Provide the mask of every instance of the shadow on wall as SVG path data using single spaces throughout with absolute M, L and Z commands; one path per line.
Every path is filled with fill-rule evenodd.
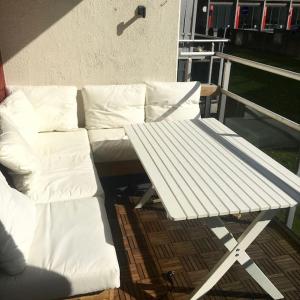
M 142 16 L 138 15 L 138 9 L 136 9 L 135 12 L 134 16 L 126 22 L 120 22 L 117 26 L 117 34 L 118 36 L 122 35 L 125 30 L 136 21 Z
M 6 94 L 5 81 L 3 69 L 2 60 L 1 51 L 0 53 L 0 103 L 6 96 Z
M 13 1 L 9 0 L 0 0 L 0 18 L 5 21 L 5 26 L 0 26 L 0 46 L 2 49 L 2 58 L 4 64 L 32 41 L 35 39 L 84 0 L 72 0 L 50 1 L 17 0 Z M 12 35 L 11 32 L 18 32 L 18 35 Z

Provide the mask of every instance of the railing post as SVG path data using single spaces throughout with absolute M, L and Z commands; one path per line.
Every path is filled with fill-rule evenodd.
M 209 72 L 208 79 L 208 83 L 211 84 L 212 73 L 213 65 L 213 59 L 214 59 L 212 55 L 210 58 Z M 212 43 L 211 50 L 211 52 L 214 52 L 215 50 L 215 45 L 216 44 Z
M 190 81 L 191 79 L 192 63 L 192 58 L 188 58 L 186 62 L 185 71 L 185 81 Z
M 209 117 L 210 116 L 211 106 L 211 97 L 209 96 L 207 96 L 205 100 L 205 114 L 204 112 L 205 117 Z M 212 55 L 210 58 L 209 72 L 208 77 L 208 84 L 211 84 L 212 74 L 214 58 Z M 213 41 L 211 47 L 211 52 L 214 52 L 215 50 L 215 44 Z
M 288 214 L 287 220 L 286 222 L 286 226 L 290 229 L 292 229 L 294 221 L 296 211 L 297 207 L 297 206 L 290 208 Z M 297 174 L 300 178 L 300 161 L 299 159 L 298 172 L 297 170 Z
M 222 80 L 223 71 L 224 63 L 224 58 L 221 58 L 220 61 L 219 73 L 218 78 L 218 85 L 221 86 Z
M 228 90 L 229 83 L 230 77 L 231 67 L 231 63 L 228 59 L 225 64 L 223 78 L 222 84 L 222 88 L 225 90 Z M 224 123 L 225 116 L 226 102 L 226 95 L 222 94 L 221 96 L 221 100 L 219 106 L 219 121 L 223 123 Z
M 287 220 L 286 222 L 286 226 L 290 229 L 292 229 L 294 221 L 295 214 L 297 206 L 293 206 L 295 207 L 289 208 L 289 210 Z

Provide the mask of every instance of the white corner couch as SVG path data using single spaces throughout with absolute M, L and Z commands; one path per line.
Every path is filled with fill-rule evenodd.
M 115 249 L 105 208 L 104 193 L 95 168 L 87 131 L 83 128 L 78 128 L 76 101 L 77 88 L 73 87 L 12 87 L 10 92 L 15 92 L 0 105 L 0 163 L 8 168 L 14 184 L 35 208 L 35 225 L 27 254 L 22 252 L 16 262 L 26 261 L 26 265 L 21 272 L 15 270 L 21 269 L 13 266 L 11 258 L 1 257 L 3 250 L 0 243 L 0 299 L 7 300 L 30 299 L 55 299 L 120 287 L 120 273 Z M 10 235 L 23 236 L 25 228 L 15 234 L 4 210 L 0 214 L 0 241 Z M 6 199 L 1 188 L 0 205 Z M 7 273 L 6 265 L 11 266 L 11 274 Z M 38 116 L 33 122 L 34 112 Z M 31 218 L 27 213 L 23 218 Z M 23 108 L 27 102 L 27 111 Z M 23 94 L 15 91 L 20 89 Z M 18 208 L 21 203 L 15 203 Z M 21 100 L 23 105 L 18 105 Z
M 99 163 L 134 160 L 138 158 L 125 133 L 123 126 L 127 124 L 157 121 L 164 119 L 173 120 L 200 118 L 200 110 L 199 106 L 201 86 L 199 82 L 171 83 L 154 82 L 145 84 L 97 86 L 86 86 L 82 89 L 84 109 L 85 121 L 85 128 L 78 128 L 76 93 L 76 87 L 54 86 L 9 86 L 10 95 L 0 106 L 0 163 L 7 167 L 16 187 L 34 206 L 36 212 L 33 236 L 28 253 L 21 253 L 21 261 L 26 261 L 23 272 L 17 272 L 11 276 L 1 269 L 7 262 L 1 263 L 1 244 L 0 246 L 0 299 L 8 300 L 29 299 L 55 299 L 120 287 L 119 267 L 104 204 L 104 193 L 95 169 L 94 160 Z M 3 218 L 0 211 L 0 224 L 5 215 L 5 210 Z

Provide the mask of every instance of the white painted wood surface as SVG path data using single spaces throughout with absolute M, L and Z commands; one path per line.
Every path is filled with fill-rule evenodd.
M 300 199 L 300 178 L 288 170 L 215 119 L 209 117 L 208 119 L 171 122 L 166 121 L 132 125 L 124 128 L 138 155 L 170 218 L 174 220 L 190 219 L 247 212 L 291 207 L 295 206 Z
M 199 286 L 195 288 L 190 298 L 192 300 L 200 299 L 206 293 L 220 280 L 233 264 L 237 261 L 241 264 L 252 278 L 274 299 L 284 299 L 283 295 L 279 291 L 259 268 L 248 255 L 245 251 L 261 232 L 269 223 L 278 210 L 268 210 L 260 213 L 252 222 L 239 238 L 236 241 L 226 228 L 221 219 L 217 217 L 208 219 L 207 224 L 219 239 L 223 240 L 225 247 L 229 250 L 220 260 L 215 266 L 207 275 Z

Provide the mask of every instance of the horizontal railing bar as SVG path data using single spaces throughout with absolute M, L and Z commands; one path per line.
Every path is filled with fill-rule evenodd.
M 244 65 L 249 66 L 254 68 L 272 73 L 278 75 L 288 78 L 300 81 L 300 73 L 295 72 L 276 67 L 268 65 L 254 61 L 234 56 L 226 54 L 220 52 L 216 52 L 216 55 L 220 57 L 221 58 L 234 62 Z
M 221 88 L 221 93 L 233 99 L 234 100 L 254 109 L 259 112 L 283 124 L 297 131 L 300 131 L 300 124 L 299 124 L 284 117 L 265 108 L 257 104 L 238 95 L 227 90 L 225 90 Z
M 179 43 L 215 43 L 228 42 L 231 40 L 227 39 L 195 39 L 191 40 L 181 39 L 180 38 Z
M 207 51 L 204 51 L 200 52 L 181 52 L 179 56 L 179 59 L 191 58 L 195 58 L 194 59 L 198 57 L 213 56 L 215 55 L 215 52 Z
M 181 35 L 186 36 L 193 36 L 191 35 L 202 37 L 204 38 L 217 39 L 221 37 L 217 37 L 212 35 L 205 34 L 195 33 L 191 34 L 193 33 L 183 33 L 182 31 Z M 294 0 L 296 1 L 298 0 Z
M 211 39 L 219 39 L 223 37 L 218 37 L 210 35 L 197 33 L 194 33 L 194 37 L 195 36 Z M 222 38 L 225 39 L 227 38 Z M 229 42 L 229 39 L 228 40 Z
M 189 58 L 193 60 L 195 60 L 195 62 L 199 61 L 199 60 L 203 61 L 203 57 L 210 57 L 212 56 L 214 60 L 220 60 L 221 58 L 217 56 L 213 55 L 209 54 L 211 55 L 202 55 L 188 56 L 183 56 L 179 55 L 178 59 L 184 60 L 185 59 L 189 59 Z M 196 52 L 199 53 L 203 53 L 205 54 L 205 52 Z M 190 53 L 189 51 L 188 53 Z

